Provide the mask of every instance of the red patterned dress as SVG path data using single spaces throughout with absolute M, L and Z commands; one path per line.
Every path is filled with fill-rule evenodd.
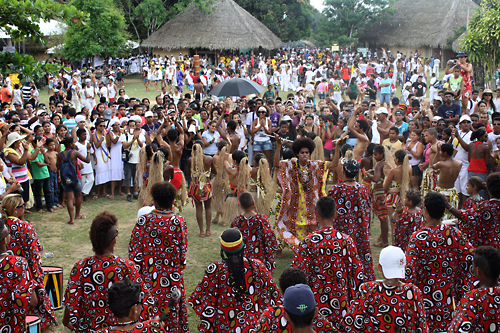
M 267 269 L 272 273 L 276 267 L 273 253 L 278 250 L 278 245 L 276 237 L 269 224 L 267 217 L 264 215 L 257 214 L 256 216 L 248 216 L 240 215 L 232 222 L 231 227 L 235 227 L 239 229 L 243 237 L 243 240 L 245 244 L 244 255 L 247 258 L 257 259 L 264 263 Z
M 375 275 L 373 267 L 373 259 L 370 247 L 369 233 L 370 215 L 370 197 L 368 193 L 368 189 L 363 185 L 358 183 L 352 187 L 345 184 L 335 184 L 329 194 L 336 202 L 337 217 L 333 222 L 335 229 L 348 235 L 356 242 L 356 248 L 363 265 L 362 267 L 365 277 L 365 281 L 370 281 L 375 280 Z
M 459 302 L 463 294 L 463 288 L 467 289 L 472 281 L 472 272 L 473 248 L 462 233 L 453 227 L 442 224 L 434 227 L 426 226 L 412 235 L 406 253 L 407 260 L 406 273 L 407 282 L 414 284 L 423 292 L 423 296 L 428 325 L 431 332 L 438 331 L 446 331 L 451 323 L 454 304 Z
M 26 329 L 26 316 L 28 312 L 28 308 L 31 298 L 31 294 L 35 285 L 33 280 L 31 279 L 28 264 L 24 258 L 18 256 L 6 255 L 0 262 L 0 332 L 24 332 Z
M 284 311 L 285 311 L 283 306 L 278 306 L 276 307 L 271 307 L 265 310 L 262 314 L 260 320 L 255 329 L 255 333 L 274 333 L 272 332 L 291 333 L 291 326 L 287 321 L 284 316 Z M 334 325 L 328 321 L 327 321 L 323 316 L 320 315 L 312 320 L 314 332 L 319 333 L 329 333 L 338 332 Z
M 107 305 L 107 292 L 109 287 L 116 281 L 122 280 L 126 277 L 142 285 L 141 297 L 144 301 L 142 310 L 141 319 L 146 320 L 152 318 L 152 310 L 154 305 L 154 301 L 143 284 L 139 269 L 132 261 L 113 255 L 91 256 L 83 259 L 76 263 L 71 271 L 63 301 L 69 312 L 69 321 L 73 325 L 75 332 L 88 333 L 94 333 L 100 329 L 109 327 L 116 323 L 116 319 L 114 315 Z
M 325 196 L 325 188 L 328 171 L 326 167 L 327 162 L 319 161 L 308 161 L 307 166 L 301 166 L 297 160 L 281 160 L 277 176 L 283 191 L 282 198 L 282 202 L 277 220 L 277 226 L 279 237 L 284 241 L 296 252 L 299 242 L 309 234 L 317 229 L 317 223 L 315 210 L 316 204 L 320 197 Z
M 462 208 L 464 210 L 476 207 L 479 204 L 483 201 L 481 197 L 479 195 L 476 195 L 472 196 L 468 196 Z
M 459 220 L 459 229 L 465 233 L 473 246 L 475 247 L 482 246 L 491 246 L 500 251 L 500 201 L 492 199 L 488 201 L 483 201 L 479 203 L 474 207 L 467 209 L 461 210 L 461 217 Z
M 325 228 L 311 234 L 301 242 L 292 264 L 305 272 L 319 308 L 319 313 L 336 325 L 340 324 L 347 311 L 350 302 L 354 297 L 363 281 L 363 265 L 357 253 L 355 245 L 351 237 L 332 228 Z M 336 329 L 343 330 L 338 325 Z
M 453 317 L 453 321 L 448 332 L 452 333 L 467 332 L 497 332 L 500 328 L 500 286 L 488 288 L 479 288 L 465 294 L 455 312 Z
M 348 313 L 344 319 L 344 324 L 347 332 L 396 332 L 419 333 L 427 333 L 428 329 L 423 301 L 422 293 L 414 284 L 405 284 L 401 286 L 390 286 L 380 281 L 372 281 L 361 285 L 359 296 L 351 303 Z
M 134 329 L 126 331 L 120 330 L 119 328 L 113 329 L 103 329 L 98 332 L 100 333 L 120 333 L 124 332 L 129 333 L 163 333 L 167 331 L 161 326 L 161 325 L 159 321 L 155 320 L 150 320 L 143 322 L 136 326 Z
M 399 247 L 404 251 L 406 251 L 411 235 L 417 231 L 425 227 L 425 222 L 422 213 L 421 209 L 417 207 L 416 212 L 412 214 L 408 211 L 407 207 L 405 207 L 400 218 L 396 222 L 394 226 L 393 245 Z
M 17 256 L 23 257 L 26 261 L 30 270 L 30 274 L 31 278 L 34 282 L 34 286 L 39 300 L 39 305 L 30 311 L 41 319 L 42 327 L 47 327 L 57 323 L 55 314 L 52 303 L 49 298 L 44 287 L 44 274 L 42 270 L 42 264 L 40 254 L 43 249 L 38 237 L 36 230 L 31 223 L 25 221 L 15 217 L 9 216 L 6 223 L 9 228 L 11 237 L 11 242 L 7 246 L 8 253 Z
M 270 273 L 260 261 L 252 259 L 245 259 L 243 276 L 246 283 L 246 289 L 244 293 L 244 299 L 238 298 L 239 293 L 233 285 L 233 281 L 228 272 L 228 267 L 225 261 L 210 264 L 206 270 L 203 278 L 189 298 L 189 303 L 200 318 L 201 322 L 198 327 L 200 333 L 210 332 L 240 333 L 251 332 L 255 328 L 263 311 L 269 307 L 282 305 L 279 291 Z
M 181 216 L 175 215 L 168 217 L 157 214 L 153 212 L 139 218 L 132 232 L 129 248 L 129 259 L 133 260 L 141 269 L 141 274 L 144 280 L 144 284 L 149 290 L 155 302 L 152 314 L 161 316 L 164 309 L 169 308 L 169 303 L 172 299 L 172 292 L 176 289 L 180 292 L 181 296 L 178 302 L 173 304 L 165 320 L 165 329 L 170 332 L 189 332 L 187 309 L 183 273 L 186 264 L 187 242 L 187 230 L 185 222 Z

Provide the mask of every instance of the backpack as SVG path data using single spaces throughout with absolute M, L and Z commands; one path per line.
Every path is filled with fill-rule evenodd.
M 62 151 L 61 153 L 62 157 L 62 161 L 60 165 L 60 170 L 61 180 L 62 184 L 68 186 L 76 184 L 78 181 L 78 179 L 75 165 L 71 162 L 70 157 L 72 152 L 73 152 L 72 149 L 66 157 L 65 157 Z

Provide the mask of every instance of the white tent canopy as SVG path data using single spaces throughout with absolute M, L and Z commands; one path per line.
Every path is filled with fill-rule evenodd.
M 47 22 L 41 21 L 38 24 L 40 28 L 40 30 L 45 36 L 56 35 L 63 35 L 65 30 L 68 26 L 64 23 L 59 22 L 55 20 L 51 20 Z M 10 35 L 6 33 L 4 29 L 0 27 L 0 38 L 4 39 L 5 38 L 10 38 Z

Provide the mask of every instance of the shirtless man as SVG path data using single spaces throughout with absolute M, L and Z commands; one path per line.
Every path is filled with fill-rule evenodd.
M 196 83 L 194 85 L 194 99 L 200 101 L 202 100 L 203 96 L 203 85 L 201 84 L 201 80 L 202 79 L 198 78 Z
M 377 127 L 378 131 L 380 134 L 380 142 L 382 142 L 386 139 L 389 138 L 389 129 L 395 125 L 387 119 L 388 117 L 388 111 L 385 107 L 380 107 L 375 113 L 378 117 L 377 121 L 378 125 Z
M 432 162 L 432 168 L 439 172 L 438 186 L 436 187 L 436 191 L 439 192 L 445 196 L 448 202 L 454 206 L 458 206 L 459 202 L 459 197 L 455 187 L 455 182 L 460 172 L 462 165 L 462 161 L 455 160 L 453 157 L 454 153 L 453 145 L 439 142 L 437 144 L 437 151 Z M 445 216 L 445 219 L 449 219 L 454 218 L 448 211 Z
M 350 118 L 348 124 L 348 128 L 351 133 L 357 138 L 353 151 L 355 160 L 360 161 L 365 153 L 367 147 L 370 142 L 366 134 L 370 127 L 368 123 L 365 119 L 356 119 L 357 115 L 358 115 L 363 111 L 359 106 L 353 113 Z
M 219 117 L 216 127 L 218 131 L 221 136 L 229 145 L 228 153 L 231 154 L 237 150 L 239 146 L 241 140 L 240 135 L 236 132 L 237 124 L 235 121 L 231 121 L 227 122 L 226 126 L 224 126 L 223 121 L 223 117 Z

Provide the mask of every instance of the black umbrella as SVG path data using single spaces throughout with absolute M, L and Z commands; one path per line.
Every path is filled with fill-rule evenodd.
M 247 79 L 235 78 L 225 80 L 218 84 L 212 89 L 208 93 L 208 95 L 219 96 L 240 96 L 252 94 L 259 94 L 266 89 L 254 81 Z

